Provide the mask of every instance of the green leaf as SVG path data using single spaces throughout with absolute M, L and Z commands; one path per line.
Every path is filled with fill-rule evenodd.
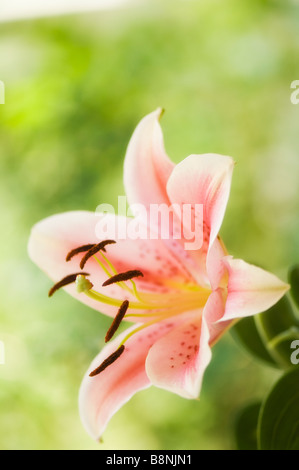
M 283 375 L 275 385 L 261 407 L 258 423 L 258 448 L 261 450 L 299 450 L 299 367 L 290 370 Z
M 257 403 L 253 403 L 243 408 L 237 417 L 235 425 L 235 436 L 238 450 L 258 450 L 257 437 L 257 433 L 258 419 L 261 406 L 261 402 Z
M 258 331 L 253 317 L 248 317 L 238 321 L 231 329 L 231 332 L 234 338 L 251 354 L 260 360 L 264 362 L 273 367 L 279 367 L 276 362 L 269 353 L 263 341 L 262 340 Z
M 290 360 L 291 351 L 290 348 L 292 341 L 299 339 L 299 320 L 295 315 L 290 302 L 286 295 L 283 298 L 267 311 L 261 314 L 256 315 L 254 319 L 258 332 L 268 351 L 271 356 L 278 365 L 283 368 L 288 368 L 293 366 Z
M 293 299 L 297 306 L 299 307 L 299 265 L 293 266 L 295 267 L 290 268 L 288 275 L 288 279 L 291 286 L 291 290 L 290 291 Z

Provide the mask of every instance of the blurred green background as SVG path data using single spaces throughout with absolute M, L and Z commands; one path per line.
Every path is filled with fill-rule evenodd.
M 6 104 L 0 106 L 1 250 L 0 316 L 0 340 L 5 343 L 6 365 L 0 365 L 0 449 L 235 449 L 233 424 L 240 407 L 265 395 L 279 374 L 250 358 L 228 333 L 213 349 L 213 359 L 206 373 L 200 401 L 188 401 L 162 390 L 151 388 L 138 394 L 114 416 L 104 435 L 104 444 L 98 445 L 85 433 L 78 415 L 78 389 L 86 369 L 103 344 L 103 336 L 111 321 L 61 292 L 49 301 L 46 295 L 51 283 L 27 257 L 27 243 L 31 226 L 39 220 L 55 213 L 78 209 L 95 210 L 99 203 L 117 204 L 117 195 L 124 194 L 122 179 L 123 157 L 131 134 L 142 117 L 160 106 L 167 110 L 161 122 L 167 152 L 176 163 L 191 153 L 213 152 L 230 155 L 236 160 L 231 195 L 221 234 L 231 254 L 262 266 L 284 279 L 289 266 L 299 259 L 299 196 L 298 192 L 299 158 L 298 132 L 299 106 L 290 103 L 290 83 L 299 77 L 299 6 L 290 1 L 234 0 L 189 0 L 151 1 L 124 9 L 0 25 L 0 79 L 6 84 Z

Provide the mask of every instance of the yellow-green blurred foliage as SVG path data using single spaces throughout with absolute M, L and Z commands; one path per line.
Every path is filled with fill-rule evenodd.
M 285 280 L 288 266 L 298 260 L 299 106 L 290 103 L 290 83 L 299 77 L 299 6 L 287 0 L 197 0 L 151 1 L 121 10 L 0 25 L 0 79 L 6 84 L 6 104 L 0 106 L 0 161 L 1 229 L 0 340 L 5 342 L 6 364 L 0 366 L 0 449 L 234 449 L 233 422 L 238 409 L 249 401 L 262 398 L 277 377 L 277 373 L 251 359 L 235 342 L 229 333 L 215 346 L 213 359 L 206 373 L 200 401 L 188 401 L 162 390 L 151 388 L 138 394 L 110 421 L 101 446 L 93 442 L 85 432 L 78 417 L 77 400 L 80 382 L 91 360 L 102 346 L 109 319 L 74 300 L 61 290 L 50 301 L 46 294 L 52 282 L 27 258 L 27 243 L 31 226 L 39 220 L 54 213 L 78 209 L 95 210 L 99 203 L 117 204 L 117 195 L 123 195 L 122 175 L 123 157 L 132 131 L 143 116 L 160 106 L 167 110 L 161 122 L 168 154 L 176 163 L 191 153 L 213 152 L 231 155 L 236 162 L 230 199 L 221 233 L 231 254 L 269 269 Z

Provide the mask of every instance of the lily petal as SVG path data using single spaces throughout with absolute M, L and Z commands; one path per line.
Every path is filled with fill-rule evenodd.
M 203 243 L 202 250 L 207 251 L 209 247 L 214 241 L 218 233 L 221 226 L 229 196 L 232 174 L 234 163 L 231 157 L 214 154 L 205 154 L 203 155 L 191 155 L 185 159 L 175 167 L 167 183 L 167 192 L 172 204 L 178 204 L 182 207 L 186 203 L 193 205 L 202 205 L 203 209 L 203 223 L 194 216 L 191 223 L 197 230 L 201 230 L 203 234 Z
M 260 268 L 245 262 L 239 259 L 234 259 L 230 256 L 226 256 L 223 260 L 228 271 L 228 292 L 225 310 L 223 317 L 218 321 L 224 321 L 252 315 L 263 312 L 268 309 L 278 301 L 286 292 L 290 287 L 274 275 Z
M 124 165 L 124 185 L 129 204 L 141 204 L 148 209 L 150 204 L 160 204 L 164 203 L 169 204 L 168 197 L 166 191 L 166 184 L 174 165 L 167 156 L 164 147 L 162 130 L 159 123 L 159 119 L 163 112 L 160 108 L 141 119 L 132 136 L 127 149 Z
M 150 381 L 145 371 L 145 363 L 146 357 L 150 348 L 154 342 L 173 328 L 174 323 L 170 321 L 159 323 L 148 327 L 144 330 L 137 332 L 126 341 L 124 352 L 117 360 L 98 375 L 90 378 L 89 373 L 97 367 L 112 353 L 117 349 L 120 343 L 125 337 L 136 329 L 136 325 L 124 332 L 103 348 L 99 355 L 92 362 L 81 384 L 79 395 L 79 410 L 82 421 L 87 431 L 93 438 L 98 439 L 103 433 L 109 421 L 116 412 L 137 392 L 150 386 Z
M 167 390 L 186 398 L 197 398 L 199 393 L 204 372 L 211 359 L 211 351 L 209 345 L 209 330 L 204 316 L 201 316 L 200 311 L 196 311 L 189 321 L 179 326 L 166 335 L 155 343 L 150 350 L 146 362 L 146 370 L 152 384 L 156 386 Z

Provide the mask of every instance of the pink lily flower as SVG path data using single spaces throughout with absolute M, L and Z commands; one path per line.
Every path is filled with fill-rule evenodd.
M 133 240 L 129 237 L 115 237 L 115 228 L 118 223 L 127 234 L 132 219 L 120 216 L 79 211 L 55 215 L 38 223 L 33 227 L 29 243 L 29 256 L 56 283 L 50 294 L 62 286 L 70 294 L 91 307 L 115 318 L 106 336 L 107 344 L 90 365 L 81 385 L 79 396 L 80 415 L 87 431 L 94 439 L 99 439 L 114 413 L 138 391 L 154 385 L 190 399 L 198 397 L 204 372 L 211 359 L 211 348 L 237 319 L 265 311 L 278 301 L 287 292 L 288 286 L 271 273 L 228 255 L 224 245 L 218 234 L 229 196 L 234 161 L 230 157 L 215 154 L 191 155 L 175 166 L 165 153 L 162 133 L 159 123 L 161 108 L 142 119 L 133 134 L 126 153 L 124 168 L 124 184 L 129 204 L 142 204 L 148 215 L 152 204 L 165 204 L 167 208 L 176 203 L 178 208 L 187 203 L 203 207 L 202 218 L 193 211 L 191 222 L 203 235 L 202 247 L 193 251 L 185 249 L 186 236 L 177 239 L 168 227 L 163 227 L 163 220 L 156 226 L 147 227 L 149 232 L 163 230 L 170 236 Z M 112 339 L 123 319 L 133 323 L 128 329 Z M 105 216 L 109 233 L 102 234 L 97 223 Z M 185 224 L 174 214 L 177 228 Z

